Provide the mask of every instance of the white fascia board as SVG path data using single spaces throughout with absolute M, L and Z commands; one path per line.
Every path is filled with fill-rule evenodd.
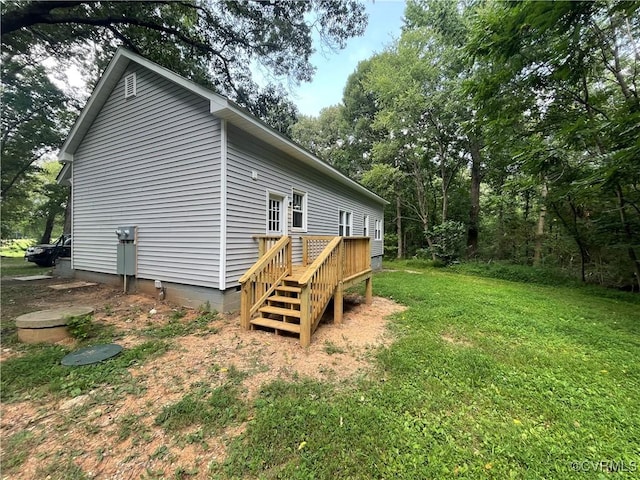
M 61 151 L 58 156 L 58 160 L 62 163 L 72 163 L 74 158 L 73 154 L 71 154 L 67 152 L 63 152 Z
M 223 99 L 225 102 L 211 102 L 210 109 L 211 113 L 220 118 L 226 120 L 271 145 L 330 177 L 354 190 L 383 205 L 390 203 L 340 172 L 336 169 L 264 124 L 259 120 Z
M 110 94 L 113 87 L 124 71 L 129 61 L 123 53 L 124 51 L 119 49 L 114 56 L 101 77 L 92 94 L 72 128 L 58 154 L 59 161 L 73 161 L 73 155 L 76 149 Z
M 71 173 L 72 167 L 71 163 L 65 163 L 63 167 L 56 177 L 56 183 L 62 185 L 71 185 Z

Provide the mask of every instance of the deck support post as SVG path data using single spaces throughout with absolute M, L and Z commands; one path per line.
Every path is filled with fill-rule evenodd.
M 372 303 L 373 299 L 372 277 L 373 276 L 369 276 L 366 280 L 365 283 L 365 300 L 366 304 L 370 305 Z
M 306 285 L 302 288 L 301 297 L 301 306 L 300 329 L 300 340 L 301 346 L 307 348 L 310 344 L 311 337 L 310 298 L 310 289 L 308 285 Z
M 343 314 L 343 282 L 340 281 L 337 286 L 335 291 L 334 298 L 334 324 L 342 324 Z
M 250 314 L 251 304 L 249 292 L 249 285 L 243 285 L 241 292 L 241 319 L 240 317 L 241 327 L 245 330 L 250 330 L 250 322 L 251 316 Z

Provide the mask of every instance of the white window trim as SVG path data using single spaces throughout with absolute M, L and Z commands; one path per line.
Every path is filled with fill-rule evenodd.
M 265 208 L 266 206 L 265 214 L 266 212 L 265 221 L 265 231 L 266 235 L 274 235 L 279 234 L 283 236 L 287 236 L 288 226 L 287 217 L 286 215 L 288 202 L 288 198 L 286 194 L 277 191 L 267 190 L 266 193 L 266 200 Z M 281 232 L 274 232 L 269 230 L 269 202 L 272 197 L 277 198 L 281 200 L 280 224 L 281 228 Z
M 369 215 L 364 215 L 363 222 L 363 236 L 364 236 L 368 237 L 370 233 L 369 224 Z
M 131 97 L 135 97 L 137 94 L 137 80 L 135 72 L 125 76 L 124 83 L 124 95 L 125 99 Z M 129 85 L 132 84 L 132 90 L 130 93 Z
M 339 235 L 347 237 L 353 236 L 353 212 L 346 210 L 339 210 L 339 222 L 338 231 Z M 339 233 L 342 227 L 342 234 Z M 348 234 L 346 232 L 348 226 Z
M 291 232 L 306 232 L 308 227 L 307 221 L 308 215 L 308 193 L 301 190 L 292 189 L 291 198 Z M 302 196 L 302 227 L 295 227 L 293 224 L 293 217 L 294 208 L 293 203 L 294 195 L 298 195 Z
M 374 239 L 375 240 L 382 240 L 383 236 L 382 229 L 383 229 L 382 222 L 381 220 L 377 219 L 375 220 Z

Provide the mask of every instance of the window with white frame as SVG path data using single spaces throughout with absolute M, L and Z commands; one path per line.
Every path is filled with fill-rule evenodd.
M 374 240 L 381 240 L 382 238 L 382 224 L 381 220 L 376 219 L 375 221 Z
M 352 236 L 352 212 L 340 210 L 339 215 L 339 236 Z
M 367 215 L 365 215 L 363 221 L 363 236 L 369 236 L 369 216 Z
M 307 227 L 307 194 L 301 191 L 293 190 L 292 197 L 292 229 L 298 231 L 306 231 Z

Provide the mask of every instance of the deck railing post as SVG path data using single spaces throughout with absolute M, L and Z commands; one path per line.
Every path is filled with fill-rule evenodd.
M 346 262 L 345 253 L 346 249 L 345 244 L 345 240 L 342 238 L 338 247 L 338 264 L 337 269 L 338 273 L 338 277 L 337 279 L 340 284 L 344 278 L 345 274 L 345 266 Z
M 302 290 L 301 295 L 301 307 L 300 330 L 300 342 L 302 347 L 307 347 L 310 345 L 311 335 L 310 301 L 310 285 L 305 285 Z
M 343 281 L 345 274 L 345 255 L 346 249 L 345 240 L 342 238 L 338 246 L 337 259 L 337 263 L 335 272 L 336 278 L 336 285 L 334 293 L 334 323 L 341 324 L 343 315 Z
M 246 330 L 250 330 L 250 314 L 251 304 L 250 293 L 251 283 L 242 285 L 241 294 L 241 327 Z
M 303 266 L 307 266 L 309 264 L 308 261 L 308 249 L 309 239 L 306 237 L 302 237 L 302 261 Z
M 370 269 L 371 267 L 371 242 L 369 238 L 366 238 L 366 248 L 364 249 L 366 253 L 366 257 L 365 262 L 366 268 Z
M 335 291 L 334 298 L 334 323 L 340 325 L 338 324 L 342 324 L 343 314 L 343 282 L 339 281 Z

